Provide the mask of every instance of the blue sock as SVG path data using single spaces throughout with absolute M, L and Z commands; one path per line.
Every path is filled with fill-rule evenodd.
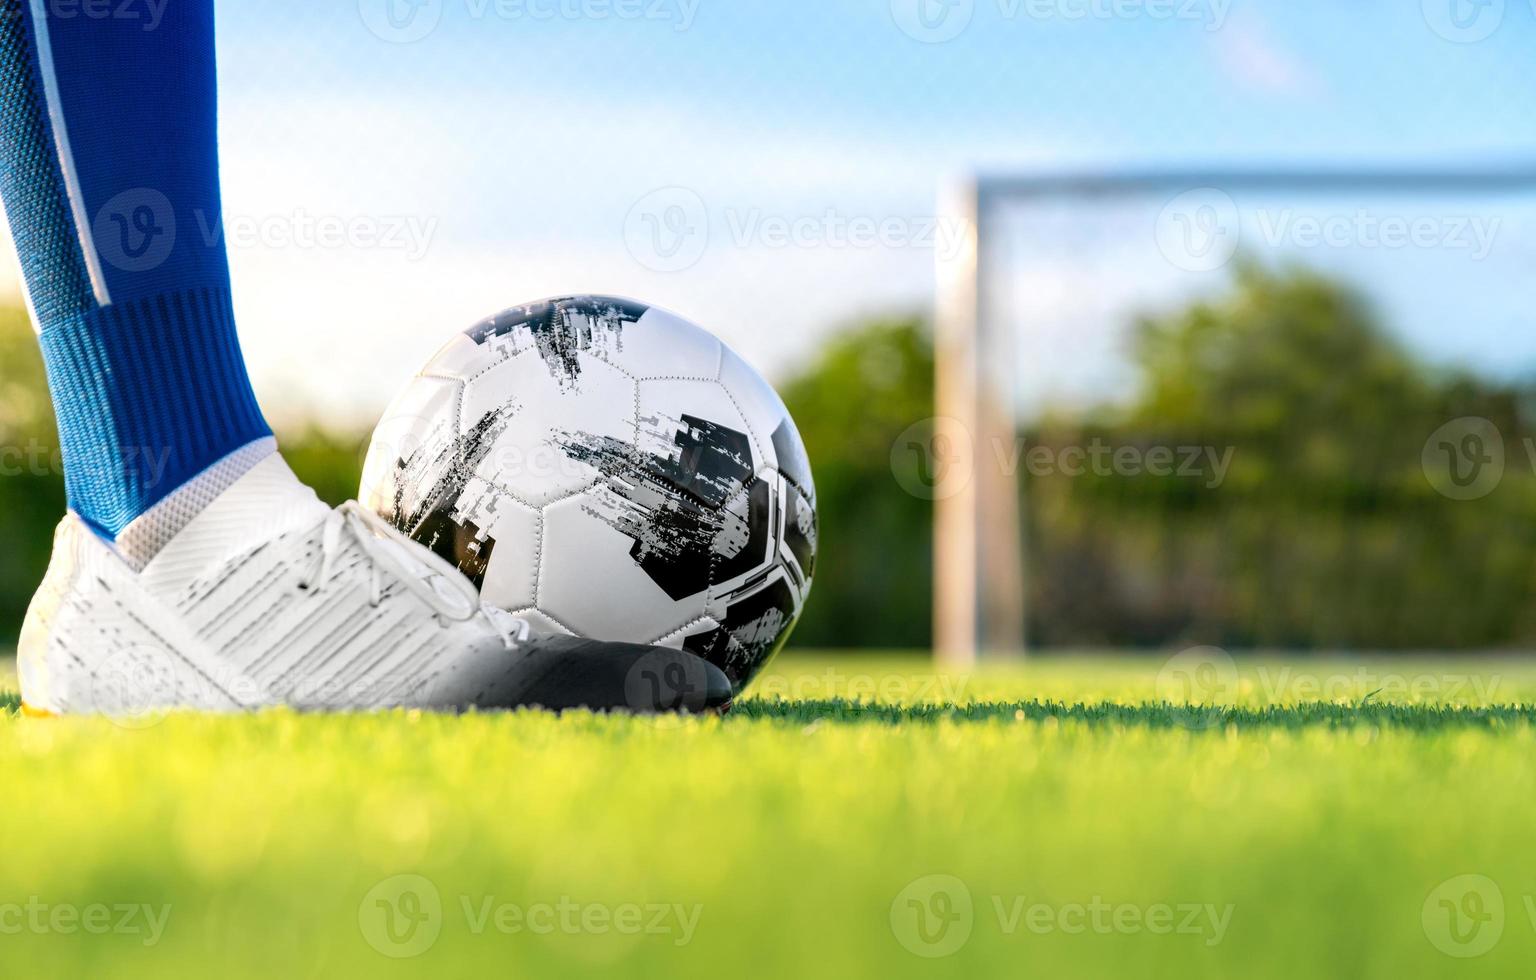
M 70 509 L 109 540 L 214 464 L 271 436 L 251 388 L 236 336 L 223 236 L 206 232 L 221 228 L 216 137 L 216 92 L 212 0 L 174 0 L 133 6 L 139 17 L 93 15 L 89 4 L 62 6 L 49 0 L 0 0 L 0 189 L 21 262 L 58 419 Z

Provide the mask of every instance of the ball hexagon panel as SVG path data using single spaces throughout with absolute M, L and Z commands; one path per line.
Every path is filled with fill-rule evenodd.
M 601 639 L 651 642 L 703 616 L 707 582 L 701 582 L 695 591 L 674 595 L 645 566 L 650 555 L 642 541 L 645 531 L 630 524 L 635 518 L 632 502 L 619 496 L 612 487 L 602 486 L 543 508 L 544 532 L 536 607 L 585 635 Z
M 652 307 L 635 323 L 625 327 L 621 333 L 622 349 L 614 358 L 614 362 L 638 379 L 676 377 L 715 379 L 718 375 L 723 345 L 713 335 L 668 311 Z
M 485 520 L 484 530 L 474 523 L 479 542 L 472 559 L 479 559 L 478 576 L 465 569 L 465 560 L 472 557 L 464 553 L 455 564 L 479 585 L 483 599 L 503 610 L 536 605 L 538 558 L 541 550 L 542 514 L 501 494 L 479 479 L 475 479 L 461 503 L 471 523 L 479 519 Z M 478 499 L 474 491 L 485 490 L 485 496 Z M 492 561 L 493 554 L 499 554 L 501 559 Z
M 722 353 L 720 383 L 730 393 L 746 422 L 755 442 L 761 447 L 760 465 L 777 467 L 777 460 L 773 451 L 772 436 L 782 421 L 788 418 L 787 411 L 772 388 L 736 353 L 725 347 Z
M 592 485 L 598 472 L 585 461 L 565 451 L 564 446 L 574 435 L 632 443 L 635 437 L 635 383 L 627 374 L 586 353 L 574 353 L 575 376 L 551 371 L 544 359 L 530 351 L 499 363 L 466 384 L 460 415 L 460 428 L 482 451 L 472 462 L 473 470 L 531 505 L 545 505 Z

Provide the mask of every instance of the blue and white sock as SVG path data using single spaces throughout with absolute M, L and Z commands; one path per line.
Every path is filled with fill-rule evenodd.
M 0 0 L 0 192 L 17 246 L 58 418 L 70 509 L 140 567 L 210 501 L 276 448 L 246 374 L 234 324 L 227 259 L 221 237 L 203 233 L 222 226 L 216 138 L 216 93 L 213 0 L 165 0 L 159 19 L 91 16 L 77 4 L 65 9 L 50 0 Z

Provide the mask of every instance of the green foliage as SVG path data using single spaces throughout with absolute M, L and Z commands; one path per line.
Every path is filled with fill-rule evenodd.
M 1339 284 L 1306 270 L 1271 271 L 1249 264 L 1224 295 L 1139 323 L 1134 351 L 1141 376 L 1140 396 L 1125 410 L 1102 409 L 1077 422 L 1056 420 L 1033 438 L 1055 447 L 1100 440 L 1114 446 L 1204 447 L 1232 455 L 1224 481 L 1138 474 L 1030 474 L 1024 483 L 1031 567 L 1048 571 L 1033 580 L 1031 627 L 1037 642 L 1148 645 L 1207 642 L 1238 646 L 1425 649 L 1506 646 L 1536 638 L 1536 497 L 1522 410 L 1531 393 L 1462 374 L 1436 374 L 1393 343 L 1368 307 Z M 1508 457 L 1503 482 L 1481 500 L 1454 500 L 1439 494 L 1425 476 L 1425 442 L 1442 424 L 1466 416 L 1487 418 L 1501 431 Z
M 285 458 L 299 479 L 314 489 L 321 499 L 333 507 L 358 496 L 362 469 L 371 436 L 366 433 L 338 433 L 312 423 L 296 432 L 281 435 L 279 441 Z
M 815 474 L 820 522 L 816 577 L 811 598 L 795 635 L 796 645 L 828 647 L 918 647 L 927 645 L 931 632 L 931 505 L 904 493 L 893 480 L 890 461 L 892 447 L 903 430 L 933 414 L 933 353 L 925 332 L 915 319 L 877 321 L 834 337 L 808 369 L 781 387 L 781 393 L 805 441 Z
M 46 568 L 54 529 L 65 512 L 61 462 L 58 455 L 56 430 L 42 359 L 25 310 L 15 306 L 0 306 L 0 645 L 13 641 L 32 595 Z

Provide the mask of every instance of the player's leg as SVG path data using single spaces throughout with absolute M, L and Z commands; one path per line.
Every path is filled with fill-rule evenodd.
M 7 16 L 0 28 L 0 180 L 54 394 L 71 510 L 137 567 L 146 564 L 193 516 L 276 448 L 249 383 L 236 336 L 226 255 L 220 231 L 212 4 L 209 0 L 170 0 L 154 24 L 140 18 L 87 16 L 41 0 L 5 0 Z
M 645 672 L 649 649 L 611 646 L 601 658 L 577 640 L 529 637 L 525 623 L 483 606 L 457 571 L 355 505 L 327 510 L 283 463 L 254 399 L 236 338 L 220 224 L 212 0 L 167 0 L 154 24 L 127 17 L 94 17 L 41 0 L 0 0 L 0 188 L 21 262 L 59 419 L 71 513 L 60 527 L 50 571 L 29 612 L 18 654 L 24 696 L 34 708 L 59 712 L 174 706 L 230 710 L 280 703 L 328 709 L 402 704 L 453 707 L 535 703 L 666 709 L 666 698 L 631 701 L 646 685 L 626 683 L 629 670 Z M 688 708 L 729 696 L 722 677 L 697 670 Z

